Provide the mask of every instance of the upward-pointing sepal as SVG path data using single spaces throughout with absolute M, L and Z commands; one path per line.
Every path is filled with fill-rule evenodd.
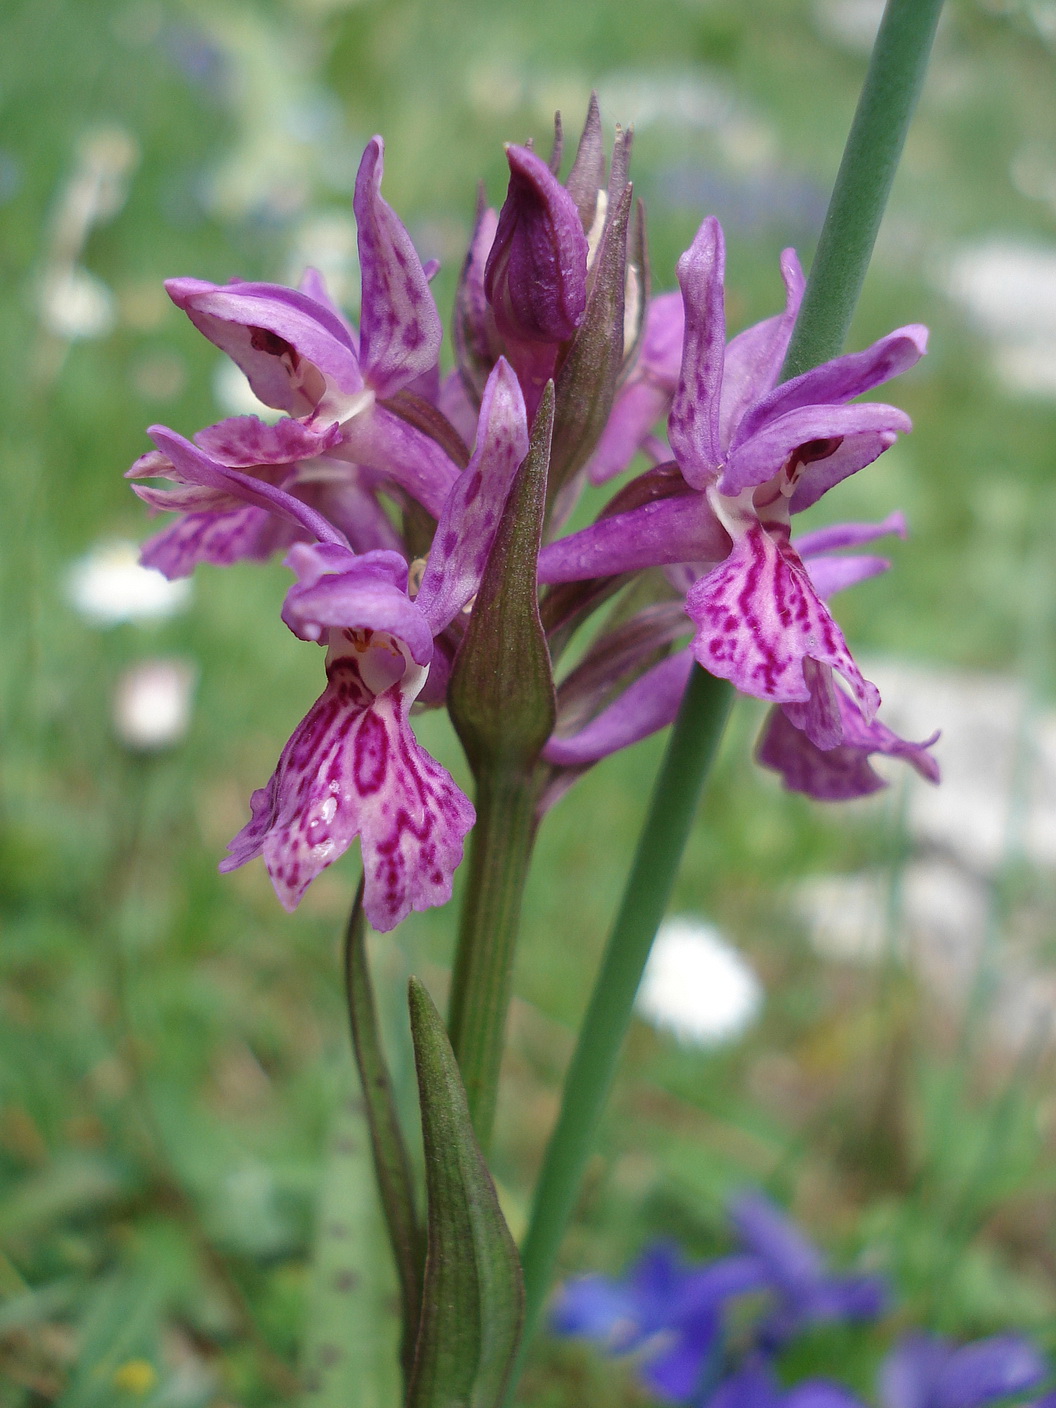
M 556 711 L 551 659 L 539 612 L 537 578 L 554 416 L 554 387 L 548 382 L 532 430 L 528 453 L 518 470 L 494 536 L 470 621 L 455 663 L 448 691 L 448 708 L 475 775 L 526 770 L 534 764 L 553 729 Z

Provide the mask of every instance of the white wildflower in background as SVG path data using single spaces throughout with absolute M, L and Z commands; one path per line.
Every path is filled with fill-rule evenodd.
M 140 566 L 139 545 L 131 541 L 117 540 L 99 544 L 71 565 L 66 575 L 66 596 L 76 611 L 92 625 L 107 627 L 127 622 L 166 619 L 185 609 L 189 603 L 192 590 L 190 580 L 168 580 L 157 570 Z
M 682 1043 L 706 1046 L 719 1045 L 734 1039 L 747 1029 L 758 1016 L 764 995 L 759 979 L 743 955 L 724 938 L 714 926 L 695 916 L 671 917 L 660 926 L 635 1002 L 638 1015 L 658 1028 L 671 1032 Z
M 159 657 L 142 661 L 124 672 L 117 683 L 113 703 L 113 727 L 118 740 L 133 752 L 152 752 L 172 747 L 184 740 L 190 725 L 193 697 L 198 671 L 191 662 L 175 657 Z

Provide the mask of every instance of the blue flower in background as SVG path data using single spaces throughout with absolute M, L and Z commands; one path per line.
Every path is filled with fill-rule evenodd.
M 776 1305 L 759 1328 L 760 1343 L 773 1350 L 787 1343 L 796 1333 L 810 1325 L 836 1321 L 858 1322 L 874 1319 L 885 1311 L 891 1299 L 888 1284 L 881 1275 L 866 1273 L 835 1274 L 827 1270 L 823 1256 L 784 1213 L 763 1194 L 749 1190 L 736 1196 L 730 1204 L 730 1216 L 742 1246 L 765 1266 L 766 1285 L 775 1297 Z
M 1042 1356 L 1024 1337 L 1014 1334 L 998 1335 L 958 1347 L 941 1336 L 915 1333 L 905 1336 L 887 1358 L 881 1371 L 879 1390 L 882 1408 L 983 1408 L 1005 1400 L 1009 1395 L 1034 1389 L 1047 1377 L 1048 1367 Z M 1055 1408 L 1056 1395 L 1049 1395 L 1036 1408 Z
M 590 1338 L 614 1354 L 641 1353 L 639 1377 L 652 1390 L 675 1402 L 689 1402 L 700 1388 L 709 1368 L 722 1352 L 722 1310 L 729 1298 L 766 1287 L 765 1269 L 757 1257 L 731 1255 L 701 1267 L 690 1268 L 670 1243 L 659 1243 L 648 1249 L 621 1280 L 592 1275 L 572 1280 L 561 1289 L 552 1315 L 552 1327 L 557 1334 Z
M 754 1359 L 727 1378 L 705 1402 L 705 1408 L 865 1408 L 861 1401 L 840 1386 L 828 1380 L 817 1378 L 804 1381 L 789 1389 L 782 1388 L 768 1363 L 761 1359 Z
M 700 1266 L 689 1266 L 670 1242 L 649 1248 L 622 1279 L 591 1274 L 568 1282 L 559 1293 L 551 1319 L 554 1333 L 591 1339 L 615 1355 L 636 1353 L 639 1380 L 665 1401 L 703 1408 L 866 1408 L 849 1390 L 826 1378 L 813 1378 L 785 1388 L 774 1371 L 775 1358 L 800 1332 L 823 1323 L 870 1321 L 885 1312 L 891 1300 L 888 1282 L 878 1274 L 829 1272 L 821 1253 L 777 1206 L 756 1190 L 739 1194 L 730 1203 L 730 1217 L 742 1250 Z M 917 1333 L 904 1336 L 883 1362 L 878 1386 L 880 1408 L 991 1408 L 1039 1387 L 1049 1374 L 1047 1362 L 1026 1338 L 1011 1332 L 959 1346 L 940 1336 Z M 726 1338 L 724 1316 L 728 1302 L 750 1293 L 761 1294 L 761 1305 L 738 1346 Z M 1032 1408 L 1056 1408 L 1056 1391 L 1033 1403 Z

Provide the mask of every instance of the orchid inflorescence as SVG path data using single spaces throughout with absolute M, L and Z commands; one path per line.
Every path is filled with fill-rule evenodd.
M 383 141 L 371 139 L 359 167 L 354 199 L 362 277 L 360 328 L 351 327 L 314 269 L 293 289 L 265 283 L 170 279 L 167 292 L 201 332 L 239 364 L 259 400 L 284 414 L 276 423 L 233 416 L 186 439 L 164 426 L 150 430 L 156 448 L 131 466 L 137 494 L 153 509 L 178 515 L 145 545 L 142 561 L 177 579 L 204 562 L 223 565 L 284 551 L 295 577 L 281 616 L 297 637 L 326 647 L 326 689 L 292 735 L 221 868 L 228 871 L 261 854 L 282 904 L 294 909 L 312 879 L 361 837 L 367 918 L 380 931 L 448 898 L 475 807 L 417 740 L 409 724 L 410 707 L 453 707 L 451 682 L 475 614 L 486 606 L 485 575 L 503 515 L 531 444 L 540 444 L 547 468 L 544 522 L 531 591 L 553 664 L 588 619 L 609 608 L 591 640 L 556 686 L 527 671 L 523 695 L 547 693 L 553 722 L 529 759 L 538 814 L 596 761 L 673 722 L 693 662 L 772 707 L 756 755 L 792 788 L 830 801 L 863 795 L 885 785 L 868 760 L 877 754 L 901 757 L 934 782 L 930 743 L 906 743 L 877 719 L 878 691 L 860 672 L 826 603 L 833 593 L 888 568 L 886 559 L 857 549 L 905 527 L 900 515 L 790 536 L 791 517 L 886 451 L 911 422 L 894 406 L 853 400 L 912 366 L 925 351 L 925 328 L 901 327 L 871 346 L 783 382 L 780 375 L 805 284 L 795 252 L 781 254 L 785 310 L 725 340 L 723 230 L 709 216 L 677 266 L 680 293 L 651 294 L 643 215 L 627 182 L 630 136 L 618 131 L 607 180 L 598 107 L 593 100 L 572 166 L 562 184 L 560 127 L 549 163 L 527 146 L 509 146 L 510 189 L 499 214 L 481 204 L 459 285 L 453 321 L 454 371 L 440 375 L 442 329 L 425 264 L 381 191 Z M 583 490 L 623 475 L 639 456 L 648 466 L 624 479 L 589 527 L 565 529 Z

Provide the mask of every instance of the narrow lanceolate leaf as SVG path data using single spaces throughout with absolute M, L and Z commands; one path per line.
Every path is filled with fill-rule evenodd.
M 494 1186 L 474 1136 L 460 1074 L 441 1019 L 425 988 L 412 977 L 408 992 L 419 1085 L 428 1192 L 428 1241 L 422 1315 L 407 1408 L 496 1408 L 502 1403 L 520 1337 L 523 1314 L 523 1285 L 517 1251 L 498 1204 Z
M 400 1401 L 400 1328 L 396 1285 L 382 1211 L 376 1190 L 370 1140 L 364 1109 L 351 1069 L 341 1071 L 338 1100 L 324 1168 L 302 1350 L 300 1408 L 391 1408 Z
M 423 1243 L 415 1206 L 413 1179 L 380 1036 L 366 956 L 362 881 L 349 920 L 345 949 L 346 992 L 356 1061 L 363 1091 L 365 1112 L 376 1179 L 400 1287 L 403 1327 L 401 1354 L 405 1374 L 409 1374 L 420 1309 Z
M 560 489 L 589 458 L 608 420 L 624 358 L 624 325 L 627 267 L 627 234 L 633 189 L 626 185 L 614 207 L 603 234 L 591 273 L 591 284 L 585 316 L 558 375 L 556 390 L 557 402 L 548 492 L 551 502 Z
M 539 614 L 537 576 L 554 411 L 553 385 L 548 383 L 534 421 L 528 454 L 517 472 L 499 522 L 467 631 L 457 656 L 448 691 L 448 708 L 475 776 L 522 773 L 533 765 L 553 729 L 556 710 L 551 662 Z

